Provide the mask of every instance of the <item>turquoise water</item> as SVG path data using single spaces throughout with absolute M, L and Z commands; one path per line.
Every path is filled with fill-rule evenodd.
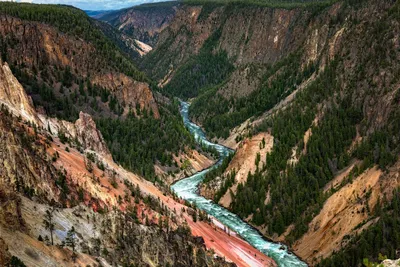
M 205 174 L 222 163 L 223 159 L 233 152 L 232 150 L 224 146 L 212 143 L 207 140 L 204 133 L 200 127 L 190 121 L 188 116 L 189 108 L 189 104 L 185 102 L 181 102 L 181 113 L 185 125 L 194 136 L 198 142 L 215 148 L 220 153 L 220 160 L 212 167 L 175 183 L 172 187 L 172 190 L 180 197 L 192 203 L 195 203 L 198 208 L 205 211 L 210 215 L 214 217 L 220 222 L 238 234 L 255 248 L 275 260 L 278 265 L 284 267 L 308 266 L 293 254 L 288 251 L 286 246 L 276 243 L 270 242 L 263 238 L 259 232 L 243 221 L 236 215 L 230 212 L 226 209 L 214 203 L 210 200 L 206 199 L 198 194 L 198 186 L 203 179 Z

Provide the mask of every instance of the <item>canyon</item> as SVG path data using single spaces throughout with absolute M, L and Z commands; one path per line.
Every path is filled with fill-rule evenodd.
M 400 165 L 400 113 L 397 108 L 400 102 L 400 44 L 399 3 L 391 0 L 293 1 L 223 1 L 183 0 L 178 2 L 152 3 L 98 15 L 92 20 L 80 10 L 66 6 L 5 3 L 0 5 L 0 264 L 22 262 L 29 266 L 112 266 L 116 265 L 165 266 L 356 266 L 377 262 L 391 266 L 400 255 L 398 250 Z

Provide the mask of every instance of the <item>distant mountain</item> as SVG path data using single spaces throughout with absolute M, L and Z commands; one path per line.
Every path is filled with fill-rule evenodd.
M 136 6 L 146 4 L 150 4 L 162 2 L 171 1 L 172 0 L 129 0 L 117 1 L 109 0 L 99 1 L 101 0 L 92 1 L 70 0 L 69 4 L 86 11 L 92 12 L 93 11 L 99 11 L 118 10 L 130 8 L 134 6 Z

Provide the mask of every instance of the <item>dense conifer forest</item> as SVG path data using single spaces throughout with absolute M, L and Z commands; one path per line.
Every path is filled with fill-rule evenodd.
M 201 49 L 200 53 L 179 69 L 178 73 L 173 78 L 162 90 L 165 93 L 180 97 L 186 99 L 196 97 L 204 87 L 216 85 L 220 83 L 227 78 L 229 74 L 233 71 L 234 67 L 228 59 L 225 51 L 219 51 L 214 54 L 214 50 L 221 33 L 218 29 L 206 42 Z
M 151 181 L 163 182 L 156 176 L 154 169 L 154 164 L 158 163 L 164 166 L 171 166 L 175 164 L 172 157 L 173 154 L 178 155 L 179 152 L 184 150 L 188 146 L 194 146 L 194 139 L 185 129 L 181 120 L 178 108 L 177 100 L 175 103 L 161 108 L 161 119 L 156 119 L 147 111 L 142 112 L 139 118 L 130 113 L 126 119 L 98 119 L 97 124 L 102 133 L 115 160 L 120 163 L 123 167 L 133 171 Z

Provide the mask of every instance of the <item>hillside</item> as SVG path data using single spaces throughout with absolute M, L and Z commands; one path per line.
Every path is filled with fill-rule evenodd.
M 74 122 L 82 111 L 94 117 L 104 135 L 114 159 L 125 167 L 150 180 L 165 183 L 158 176 L 172 176 L 162 172 L 156 174 L 156 167 L 170 167 L 174 171 L 180 171 L 171 155 L 181 153 L 193 153 L 187 148 L 193 146 L 193 140 L 184 128 L 179 115 L 177 104 L 170 101 L 162 101 L 158 103 L 151 88 L 150 81 L 143 73 L 139 71 L 130 59 L 113 41 L 120 40 L 120 35 L 110 39 L 99 23 L 89 18 L 83 11 L 67 6 L 3 3 L 0 7 L 0 43 L 2 59 L 10 64 L 11 69 L 32 99 L 36 110 L 45 115 Z M 126 151 L 121 151 L 119 147 L 125 147 Z M 176 139 L 182 140 L 177 144 Z
M 271 259 L 235 235 L 229 235 L 215 222 L 200 210 L 177 198 L 169 190 L 169 186 L 174 180 L 209 167 L 214 163 L 213 151 L 206 151 L 196 144 L 183 125 L 176 101 L 151 90 L 151 81 L 135 67 L 133 63 L 104 32 L 96 21 L 89 19 L 82 11 L 66 6 L 7 3 L 0 5 L 1 27 L 0 100 L 0 266 L 11 266 L 223 266 L 276 265 Z
M 1 34 L 2 60 L 9 62 L 17 77 L 32 95 L 37 106 L 42 106 L 48 114 L 55 115 L 67 119 L 76 119 L 79 108 L 93 114 L 101 112 L 108 116 L 125 113 L 128 106 L 151 110 L 158 117 L 158 109 L 144 74 L 137 69 L 104 34 L 100 31 L 89 17 L 84 12 L 71 7 L 63 6 L 4 3 L 0 6 L 1 22 Z
M 341 266 L 345 261 L 350 266 L 361 264 L 365 256 L 376 262 L 380 253 L 392 258 L 399 257 L 393 248 L 399 245 L 391 235 L 398 225 L 397 216 L 389 222 L 392 226 L 379 244 L 373 248 L 361 248 L 388 219 L 376 210 L 385 210 L 384 214 L 393 214 L 392 199 L 398 186 L 399 124 L 400 118 L 397 111 L 399 91 L 399 42 L 398 3 L 394 1 L 358 1 L 346 0 L 333 3 L 309 2 L 303 4 L 276 2 L 272 4 L 259 1 L 247 4 L 233 1 L 216 3 L 204 1 L 184 1 L 177 9 L 175 17 L 161 33 L 153 50 L 142 59 L 140 66 L 151 77 L 158 81 L 162 93 L 192 100 L 190 114 L 193 120 L 201 124 L 208 136 L 237 149 L 242 158 L 235 171 L 242 169 L 248 172 L 244 179 L 225 164 L 212 177 L 208 177 L 201 191 L 208 197 L 219 200 L 222 193 L 227 194 L 222 203 L 231 203 L 230 209 L 254 225 L 268 237 L 291 244 L 295 252 L 313 266 L 343 248 L 342 253 L 322 262 L 322 266 Z M 255 169 L 254 155 L 241 148 L 259 134 L 273 136 L 273 149 L 260 155 L 261 167 Z
M 99 14 L 100 21 L 89 18 L 83 11 L 67 6 L 6 3 L 0 5 L 0 233 L 0 264 L 21 261 L 30 266 L 52 265 L 225 266 L 277 266 L 279 251 L 297 256 L 311 266 L 375 266 L 370 263 L 399 258 L 400 114 L 400 2 L 392 0 L 354 0 L 320 1 L 270 0 L 235 1 L 182 0 L 177 2 L 155 3 Z M 203 170 L 205 174 L 198 193 L 214 201 L 197 198 L 215 208 L 217 203 L 233 213 L 226 212 L 238 222 L 240 217 L 277 245 L 272 259 L 240 238 L 241 229 L 236 232 L 187 201 L 185 189 L 197 190 L 181 180 L 183 196 L 171 191 L 173 183 Z M 218 152 L 196 141 L 185 127 L 180 114 L 178 98 L 190 102 L 183 110 L 185 125 L 201 134 L 201 128 L 212 141 L 237 150 L 214 169 Z M 186 107 L 192 120 L 200 126 L 188 124 Z
M 203 266 L 233 266 L 219 257 L 226 256 L 232 261 L 245 263 L 228 253 L 221 254 L 224 243 L 207 241 L 215 236 L 222 240 L 231 239 L 230 246 L 258 252 L 242 241 L 229 236 L 220 230 L 214 229 L 209 222 L 200 221 L 196 223 L 190 215 L 197 211 L 184 205 L 163 193 L 152 184 L 140 177 L 122 168 L 114 162 L 103 138 L 91 116 L 81 112 L 77 121 L 73 123 L 48 117 L 35 112 L 31 99 L 25 92 L 22 86 L 13 75 L 7 63 L 0 62 L 0 166 L 0 263 L 4 266 L 89 266 L 137 265 L 142 266 L 154 265 Z M 206 229 L 211 235 L 198 229 Z M 196 233 L 197 237 L 192 236 L 191 232 Z

